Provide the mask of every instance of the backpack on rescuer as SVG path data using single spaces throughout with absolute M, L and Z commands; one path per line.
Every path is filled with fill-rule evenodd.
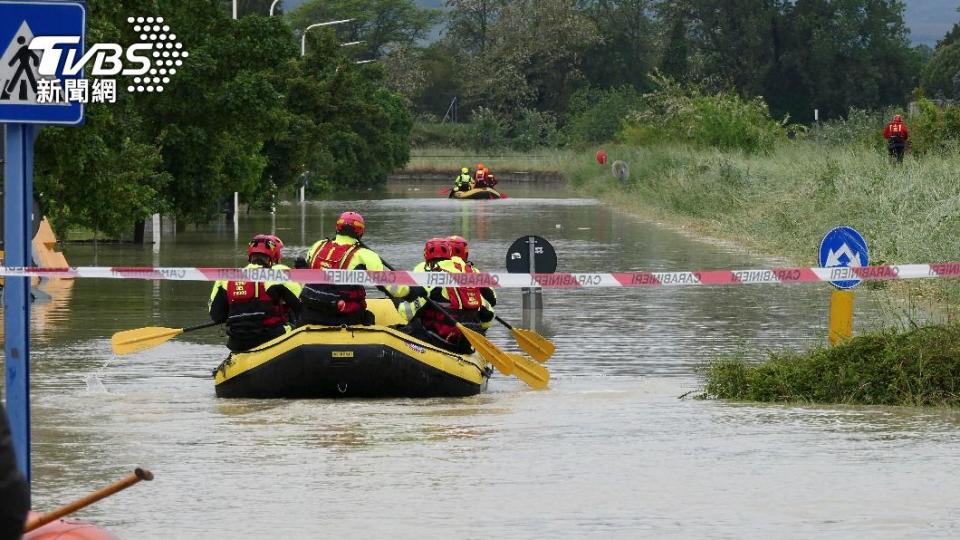
M 302 299 L 319 311 L 329 313 L 335 312 L 346 315 L 352 314 L 366 309 L 365 297 L 366 293 L 363 286 L 333 285 L 326 284 L 320 285 L 311 284 L 304 288 L 302 295 Z M 359 243 L 345 245 L 336 243 L 328 239 L 321 243 L 315 253 L 311 268 L 324 270 L 339 269 L 349 269 L 351 261 L 361 248 Z
M 257 282 L 229 281 L 226 285 L 226 292 L 229 309 L 227 321 L 227 334 L 232 337 L 248 337 L 263 334 L 269 329 L 282 325 L 287 322 L 284 307 L 274 302 L 267 292 L 265 283 Z

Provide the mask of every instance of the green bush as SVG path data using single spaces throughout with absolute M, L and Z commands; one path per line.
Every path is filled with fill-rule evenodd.
M 619 139 L 628 144 L 645 146 L 669 142 L 724 149 L 736 149 L 748 152 L 769 152 L 780 141 L 786 140 L 785 122 L 779 122 L 773 119 L 765 102 L 760 98 L 747 100 L 734 93 L 723 92 L 709 95 L 702 94 L 697 88 L 682 87 L 665 79 L 658 79 L 661 90 L 644 96 L 638 110 L 627 115 Z
M 880 111 L 875 111 L 851 108 L 846 118 L 830 120 L 812 128 L 806 133 L 806 138 L 833 146 L 855 146 L 861 148 L 885 148 L 884 140 L 882 136 L 883 128 L 893 115 L 902 112 L 891 109 Z
M 701 397 L 766 402 L 801 402 L 873 405 L 960 406 L 960 325 L 919 327 L 905 332 L 892 330 L 853 338 L 833 348 L 818 348 L 806 353 L 771 353 L 768 360 L 760 364 L 751 364 L 738 357 L 721 358 L 704 368 L 705 383 Z
M 494 111 L 485 107 L 481 107 L 473 112 L 472 119 L 470 126 L 470 134 L 469 147 L 477 151 L 489 149 L 493 149 L 507 146 L 506 135 L 507 131 L 507 127 L 503 119 Z
M 510 130 L 509 145 L 513 150 L 522 151 L 528 151 L 538 148 L 552 145 L 556 142 L 557 129 L 555 116 L 549 112 L 545 112 L 529 109 L 524 109 Z
M 922 98 L 917 101 L 918 114 L 911 118 L 911 146 L 914 152 L 920 154 L 942 151 L 953 152 L 960 143 L 960 107 L 952 105 L 941 107 L 928 99 Z

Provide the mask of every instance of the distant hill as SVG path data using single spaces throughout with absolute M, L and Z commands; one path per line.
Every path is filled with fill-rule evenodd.
M 960 15 L 957 11 L 958 4 L 957 0 L 906 0 L 906 17 L 908 26 L 911 30 L 911 38 L 914 44 L 922 44 L 933 46 L 956 22 L 960 22 Z M 416 0 L 419 6 L 431 8 L 440 8 L 444 5 L 444 0 Z M 285 10 L 291 11 L 301 4 L 304 0 L 287 0 L 283 2 Z

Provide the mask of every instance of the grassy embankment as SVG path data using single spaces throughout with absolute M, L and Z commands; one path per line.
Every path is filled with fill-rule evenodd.
M 611 158 L 629 162 L 631 177 L 624 185 L 613 178 L 609 168 L 596 165 L 592 152 L 543 151 L 544 158 L 531 159 L 515 156 L 499 164 L 493 156 L 477 158 L 490 166 L 560 170 L 575 189 L 635 213 L 692 229 L 703 234 L 732 240 L 757 251 L 785 256 L 798 265 L 814 265 L 818 241 L 827 230 L 841 224 L 853 226 L 868 236 L 873 263 L 916 263 L 950 261 L 960 259 L 960 183 L 956 179 L 960 156 L 910 158 L 901 166 L 892 166 L 884 153 L 864 149 L 834 148 L 806 142 L 785 144 L 769 155 L 684 147 L 606 147 Z M 960 326 L 937 326 L 901 333 L 890 331 L 857 337 L 842 346 L 803 353 L 774 353 L 767 362 L 758 365 L 733 357 L 720 359 L 704 369 L 704 396 L 747 400 L 920 405 L 960 405 L 955 392 L 960 383 Z M 894 289 L 896 296 L 918 305 L 929 300 L 954 311 L 960 303 L 960 285 L 956 280 L 923 281 L 867 284 Z M 454 166 L 440 157 L 413 159 L 409 168 Z M 463 151 L 423 150 L 426 155 L 471 155 Z

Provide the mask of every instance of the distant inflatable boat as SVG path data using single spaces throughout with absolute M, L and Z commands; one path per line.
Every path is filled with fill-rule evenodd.
M 501 193 L 492 188 L 477 188 L 465 192 L 459 191 L 455 191 L 451 192 L 450 198 L 461 199 L 471 199 L 475 200 L 490 199 L 499 199 L 503 198 Z

